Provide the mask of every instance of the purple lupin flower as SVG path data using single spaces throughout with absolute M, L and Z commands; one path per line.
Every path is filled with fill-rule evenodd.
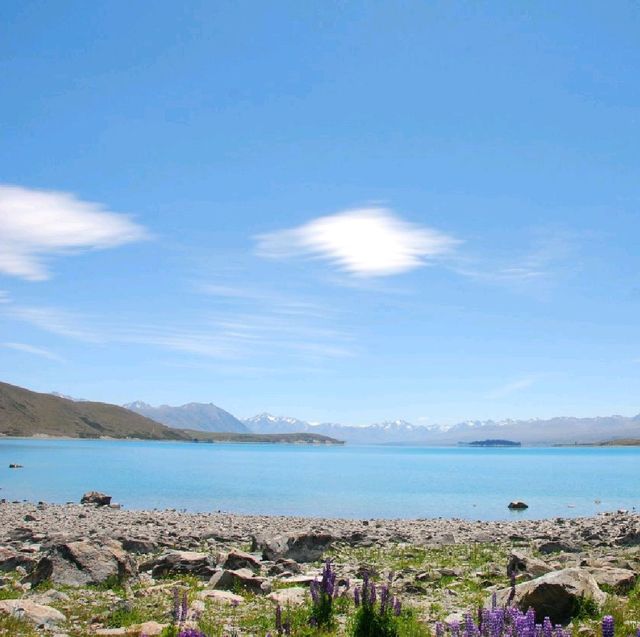
M 355 587 L 354 592 L 354 602 L 357 608 L 360 606 L 360 589 L 359 587 Z
M 389 590 L 388 586 L 385 585 L 381 587 L 380 594 L 380 610 L 381 614 L 385 613 L 387 609 L 387 605 L 390 597 Z
M 601 626 L 602 632 L 602 637 L 614 637 L 615 628 L 614 625 L 614 620 L 611 614 L 603 617 Z
M 275 611 L 275 621 L 276 631 L 279 636 L 283 634 L 282 611 L 280 605 L 278 604 Z
M 393 603 L 393 611 L 395 616 L 400 616 L 400 615 L 402 611 L 402 606 L 401 602 L 399 598 L 395 597 Z
M 438 621 L 435 625 L 435 629 L 436 637 L 444 637 L 445 633 L 445 628 L 442 622 Z M 395 603 L 394 605 L 394 611 L 395 609 Z

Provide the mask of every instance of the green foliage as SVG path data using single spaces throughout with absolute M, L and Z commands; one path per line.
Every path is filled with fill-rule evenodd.
M 0 637 L 38 637 L 38 633 L 31 623 L 17 617 L 3 614 L 0 614 Z
M 592 619 L 599 616 L 600 612 L 599 606 L 593 599 L 585 597 L 581 597 L 576 600 L 572 614 L 575 620 L 581 620 Z
M 22 597 L 22 592 L 17 589 L 11 588 L 2 588 L 0 591 L 0 600 L 16 599 Z
M 122 605 L 110 613 L 106 621 L 106 625 L 113 628 L 124 627 L 145 622 L 147 618 L 146 614 L 136 607 L 130 607 L 126 605 Z

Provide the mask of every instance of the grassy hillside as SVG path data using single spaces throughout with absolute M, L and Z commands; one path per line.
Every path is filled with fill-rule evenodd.
M 48 394 L 38 393 L 22 388 L 4 383 L 0 383 L 0 434 L 12 436 L 26 436 L 43 435 L 94 438 L 105 437 L 180 440 L 188 439 L 187 435 L 179 430 L 172 429 L 118 406 L 104 403 L 85 401 L 77 402 Z

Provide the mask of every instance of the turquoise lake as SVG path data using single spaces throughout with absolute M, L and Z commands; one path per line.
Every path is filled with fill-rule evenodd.
M 536 448 L 490 449 L 369 446 L 320 447 L 301 445 L 222 444 L 119 441 L 0 439 L 0 499 L 77 503 L 83 493 L 92 489 L 106 492 L 127 508 L 173 508 L 185 510 L 359 518 L 411 518 L 454 517 L 470 519 L 502 519 L 592 515 L 601 511 L 640 508 L 640 448 Z M 531 507 L 521 514 L 507 511 L 508 502 L 515 499 L 525 500 Z M 24 469 L 8 469 L 9 462 L 23 464 Z

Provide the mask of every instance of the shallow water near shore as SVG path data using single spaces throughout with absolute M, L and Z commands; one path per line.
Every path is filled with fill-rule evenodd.
M 508 448 L 492 449 L 368 446 L 325 446 L 270 444 L 203 444 L 139 441 L 0 439 L 0 497 L 12 500 L 75 502 L 89 489 L 110 493 L 115 501 L 133 509 L 171 508 L 201 511 L 355 518 L 416 518 L 453 517 L 484 520 L 581 516 L 623 508 L 640 508 L 640 448 Z M 523 512 L 508 512 L 507 503 L 515 499 L 525 500 L 531 507 Z M 23 469 L 8 469 L 9 462 L 23 464 Z

